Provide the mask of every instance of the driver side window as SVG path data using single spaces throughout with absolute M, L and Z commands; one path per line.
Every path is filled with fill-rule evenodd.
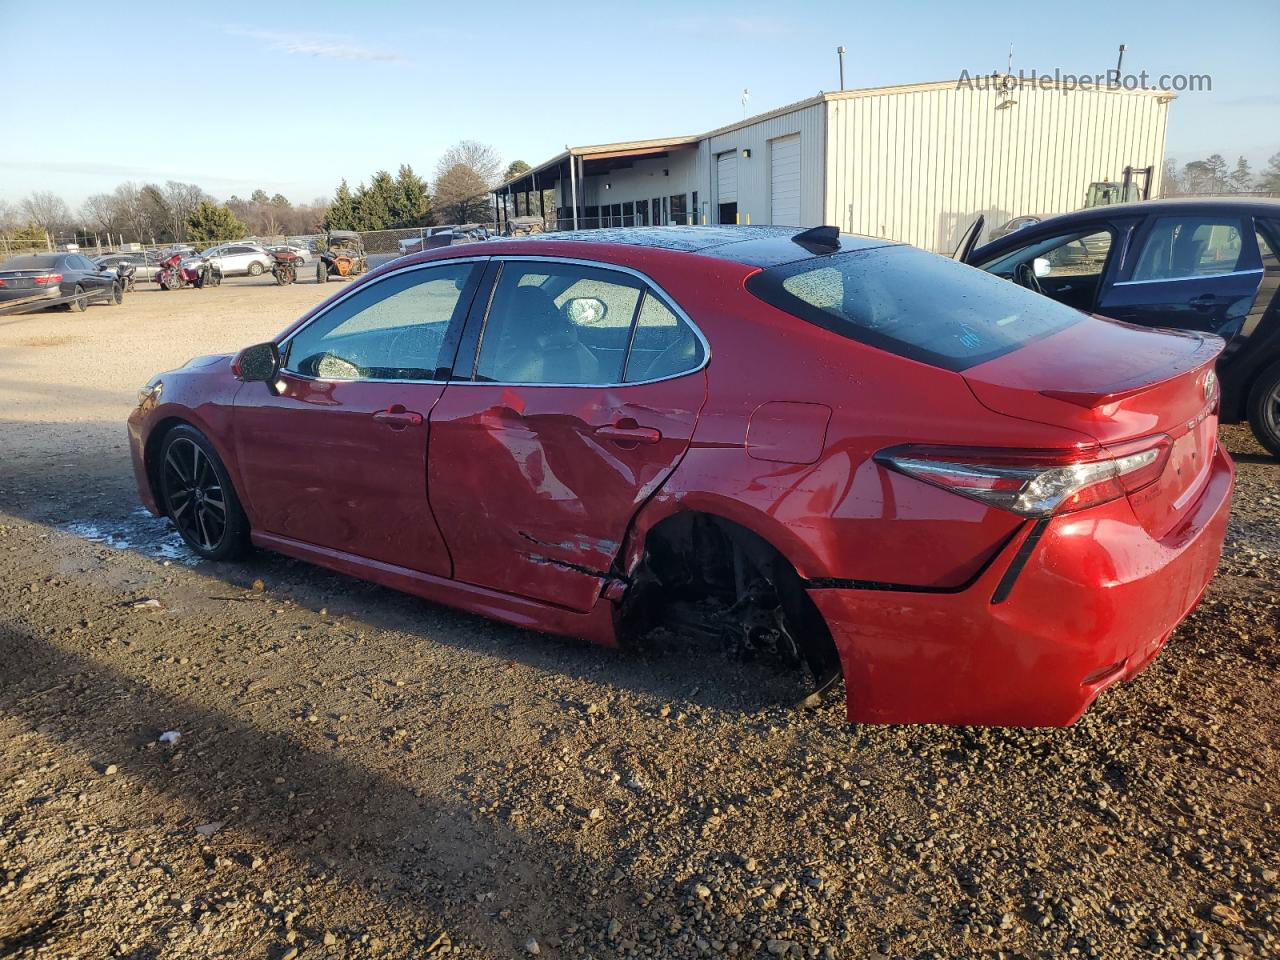
M 404 271 L 363 287 L 307 325 L 290 339 L 284 369 L 313 378 L 329 380 L 444 380 L 452 358 L 446 355 L 447 334 L 451 324 L 461 324 L 479 276 L 476 263 L 457 263 Z
M 981 265 L 982 269 L 1044 294 L 1069 306 L 1084 310 L 1092 309 L 1112 245 L 1112 234 L 1108 229 L 1086 231 L 1077 230 L 1070 233 L 1036 240 Z

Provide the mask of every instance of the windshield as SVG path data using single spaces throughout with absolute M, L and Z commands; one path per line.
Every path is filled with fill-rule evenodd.
M 810 259 L 765 270 L 748 279 L 747 289 L 761 299 L 800 318 L 851 339 L 948 370 L 959 371 L 1010 352 L 1030 342 L 1069 327 L 1083 318 L 1080 312 L 987 273 L 912 247 L 894 246 Z

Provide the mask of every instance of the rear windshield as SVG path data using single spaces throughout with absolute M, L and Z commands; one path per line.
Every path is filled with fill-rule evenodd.
M 9 270 L 46 269 L 56 267 L 59 259 L 59 255 L 16 255 L 3 262 L 3 268 Z
M 762 300 L 807 321 L 854 340 L 945 369 L 959 371 L 1013 351 L 1026 344 L 1069 327 L 1084 317 L 1079 311 L 984 272 L 910 246 L 894 246 L 810 259 L 764 270 L 748 279 L 747 289 Z

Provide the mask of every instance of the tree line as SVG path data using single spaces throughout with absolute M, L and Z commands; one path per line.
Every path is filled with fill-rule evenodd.
M 1164 161 L 1162 194 L 1166 196 L 1243 193 L 1257 193 L 1280 194 L 1280 151 L 1269 158 L 1267 166 L 1255 176 L 1248 159 L 1241 155 L 1232 168 L 1221 154 L 1215 153 L 1206 158 L 1187 162 L 1180 169 L 1171 158 Z
M 417 175 L 409 164 L 402 164 L 394 176 L 382 169 L 352 190 L 344 178 L 331 198 L 296 205 L 279 193 L 254 190 L 247 199 L 233 195 L 221 203 L 197 184 L 169 180 L 165 184 L 124 182 L 110 192 L 93 194 L 74 213 L 62 198 L 50 191 L 35 191 L 15 204 L 0 200 L 0 237 L 10 245 L 44 245 L 46 238 L 71 239 L 88 246 L 105 237 L 108 244 L 121 237 L 142 243 L 197 243 L 253 236 L 267 237 L 314 234 L 326 229 L 374 230 L 419 227 L 439 223 L 487 222 L 493 219 L 489 192 L 497 183 L 530 168 L 520 160 L 503 169 L 493 146 L 465 140 L 444 151 L 431 182 Z

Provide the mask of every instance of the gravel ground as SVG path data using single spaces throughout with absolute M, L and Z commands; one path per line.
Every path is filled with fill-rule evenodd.
M 164 524 L 137 512 L 122 426 L 137 389 L 155 370 L 266 338 L 333 287 L 274 287 L 267 279 L 202 291 L 139 291 L 121 306 L 0 321 L 0 957 L 290 957 L 659 958 L 1280 957 L 1278 617 L 1280 470 L 1238 427 L 1224 431 L 1241 471 L 1227 554 L 1205 601 L 1142 678 L 1109 693 L 1071 730 L 849 727 L 836 699 L 809 711 L 779 707 L 797 690 L 766 663 L 740 663 L 672 637 L 665 649 L 622 654 L 503 627 L 282 558 L 259 554 L 242 566 L 195 562 Z

